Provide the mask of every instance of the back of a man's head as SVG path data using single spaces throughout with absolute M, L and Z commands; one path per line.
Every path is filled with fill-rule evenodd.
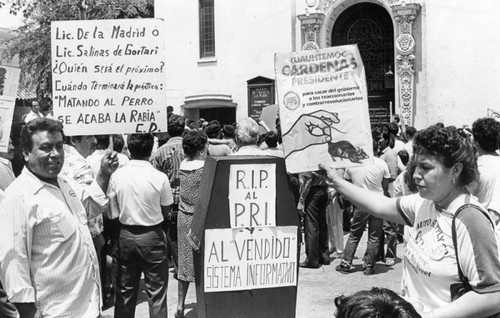
M 270 131 L 266 133 L 265 138 L 265 143 L 271 148 L 276 148 L 278 144 L 279 137 L 277 133 L 273 131 Z
M 109 146 L 109 135 L 95 135 L 96 143 L 96 149 L 103 150 L 108 148 Z
M 177 114 L 172 114 L 168 119 L 168 132 L 171 137 L 177 137 L 182 136 L 183 133 L 185 128 L 185 120 L 183 116 L 175 115 Z
M 21 147 L 24 152 L 30 152 L 33 147 L 33 143 L 32 136 L 36 133 L 40 131 L 46 131 L 50 133 L 55 133 L 60 132 L 64 139 L 63 127 L 62 123 L 57 120 L 46 118 L 39 118 L 30 121 L 22 128 L 20 137 Z
M 235 130 L 233 125 L 224 125 L 224 127 L 222 129 L 222 134 L 224 138 L 234 138 L 234 136 Z
M 259 140 L 259 127 L 257 123 L 252 118 L 248 117 L 239 121 L 236 128 L 235 135 L 236 142 L 240 147 L 246 145 L 256 145 Z
M 153 135 L 148 133 L 142 134 L 133 134 L 129 135 L 127 141 L 128 149 L 131 155 L 132 159 L 136 159 L 143 160 L 149 158 L 153 149 L 154 139 Z

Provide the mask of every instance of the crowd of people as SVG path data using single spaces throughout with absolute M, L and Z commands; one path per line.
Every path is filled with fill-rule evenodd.
M 0 154 L 0 228 L 3 239 L 0 245 L 0 297 L 0 315 L 7 317 L 99 317 L 103 308 L 114 304 L 115 317 L 134 317 L 142 274 L 146 285 L 150 317 L 166 317 L 169 269 L 173 267 L 178 293 L 175 317 L 184 317 L 185 299 L 190 283 L 195 282 L 193 254 L 198 248 L 189 231 L 195 214 L 199 188 L 206 156 L 267 156 L 284 157 L 278 122 L 277 130 L 265 132 L 254 119 L 245 118 L 234 124 L 221 124 L 216 120 L 195 122 L 168 110 L 168 133 L 98 136 L 65 136 L 61 122 L 40 113 L 36 102 L 21 131 L 20 140 L 25 166 L 17 179 L 12 171 L 13 147 Z M 490 317 L 500 312 L 500 265 L 498 244 L 500 212 L 500 122 L 490 118 L 482 118 L 475 121 L 470 131 L 439 123 L 419 131 L 393 123 L 378 125 L 372 132 L 374 159 L 365 165 L 338 170 L 322 165 L 315 171 L 288 176 L 296 197 L 297 211 L 305 241 L 305 258 L 299 267 L 314 269 L 329 265 L 334 257 L 341 260 L 336 270 L 344 274 L 352 273 L 355 252 L 367 226 L 368 243 L 363 259 L 363 273 L 368 276 L 377 272 L 376 262 L 391 266 L 403 259 L 402 293 L 376 288 L 335 299 L 338 317 Z M 397 255 L 397 243 L 403 243 L 403 255 Z M 344 231 L 349 233 L 344 245 Z

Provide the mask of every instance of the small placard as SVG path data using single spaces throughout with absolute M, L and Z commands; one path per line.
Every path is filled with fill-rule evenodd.
M 231 165 L 230 169 L 229 184 L 229 196 L 231 228 L 250 228 L 276 225 L 276 164 L 246 164 L 244 165 Z

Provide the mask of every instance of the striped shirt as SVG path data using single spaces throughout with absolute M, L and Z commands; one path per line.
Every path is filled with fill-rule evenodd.
M 10 183 L 11 183 L 15 180 L 15 176 L 13 171 L 12 168 L 11 162 L 7 159 L 0 157 L 0 190 L 5 190 Z
M 405 247 L 403 278 L 405 295 L 413 301 L 423 303 L 424 311 L 436 309 L 451 302 L 450 284 L 460 283 L 451 231 L 452 218 L 456 210 L 465 203 L 468 195 L 462 194 L 451 203 L 447 210 L 440 209 L 432 201 L 421 198 L 418 193 L 407 196 L 400 197 L 397 202 L 399 213 L 408 225 L 413 227 Z M 500 271 L 499 248 L 494 229 L 486 218 L 481 217 L 474 220 L 475 216 L 464 212 L 458 216 L 456 225 L 457 235 L 457 243 L 460 265 L 472 288 L 478 293 L 500 292 Z M 471 203 L 480 205 L 475 198 L 471 197 Z
M 179 179 L 180 164 L 185 157 L 182 145 L 182 137 L 172 137 L 161 147 L 158 150 L 150 160 L 153 167 L 166 174 L 170 182 L 170 185 L 173 197 L 173 203 L 172 210 L 175 211 L 178 209 L 180 188 L 180 177 Z
M 11 302 L 35 303 L 42 317 L 97 317 L 100 313 L 100 281 L 97 257 L 88 227 L 85 209 L 101 211 L 108 201 L 98 184 L 94 182 L 85 190 L 72 180 L 59 175 L 58 180 L 59 188 L 42 181 L 25 168 L 20 175 L 6 191 L 4 199 L 0 205 L 0 233 L 2 233 L 2 244 L 0 244 L 0 278 Z

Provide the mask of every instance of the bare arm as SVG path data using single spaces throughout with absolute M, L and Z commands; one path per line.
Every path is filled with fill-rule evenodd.
M 101 161 L 101 166 L 98 174 L 96 178 L 97 183 L 101 188 L 104 193 L 107 193 L 107 189 L 109 184 L 109 180 L 111 175 L 118 167 L 118 159 L 116 151 L 107 150 Z
M 360 187 L 348 182 L 338 175 L 335 169 L 320 164 L 320 169 L 326 172 L 328 183 L 336 190 L 345 196 L 350 201 L 361 209 L 377 217 L 400 224 L 406 224 L 406 223 L 397 210 L 396 199 L 386 197 L 382 195 Z
M 476 317 L 474 318 L 488 317 L 499 312 L 500 312 L 499 303 L 500 305 L 500 292 L 497 292 L 480 294 L 473 291 L 469 291 L 458 299 L 446 305 L 436 309 L 431 313 L 424 313 L 422 317 L 445 318 L 461 318 Z

